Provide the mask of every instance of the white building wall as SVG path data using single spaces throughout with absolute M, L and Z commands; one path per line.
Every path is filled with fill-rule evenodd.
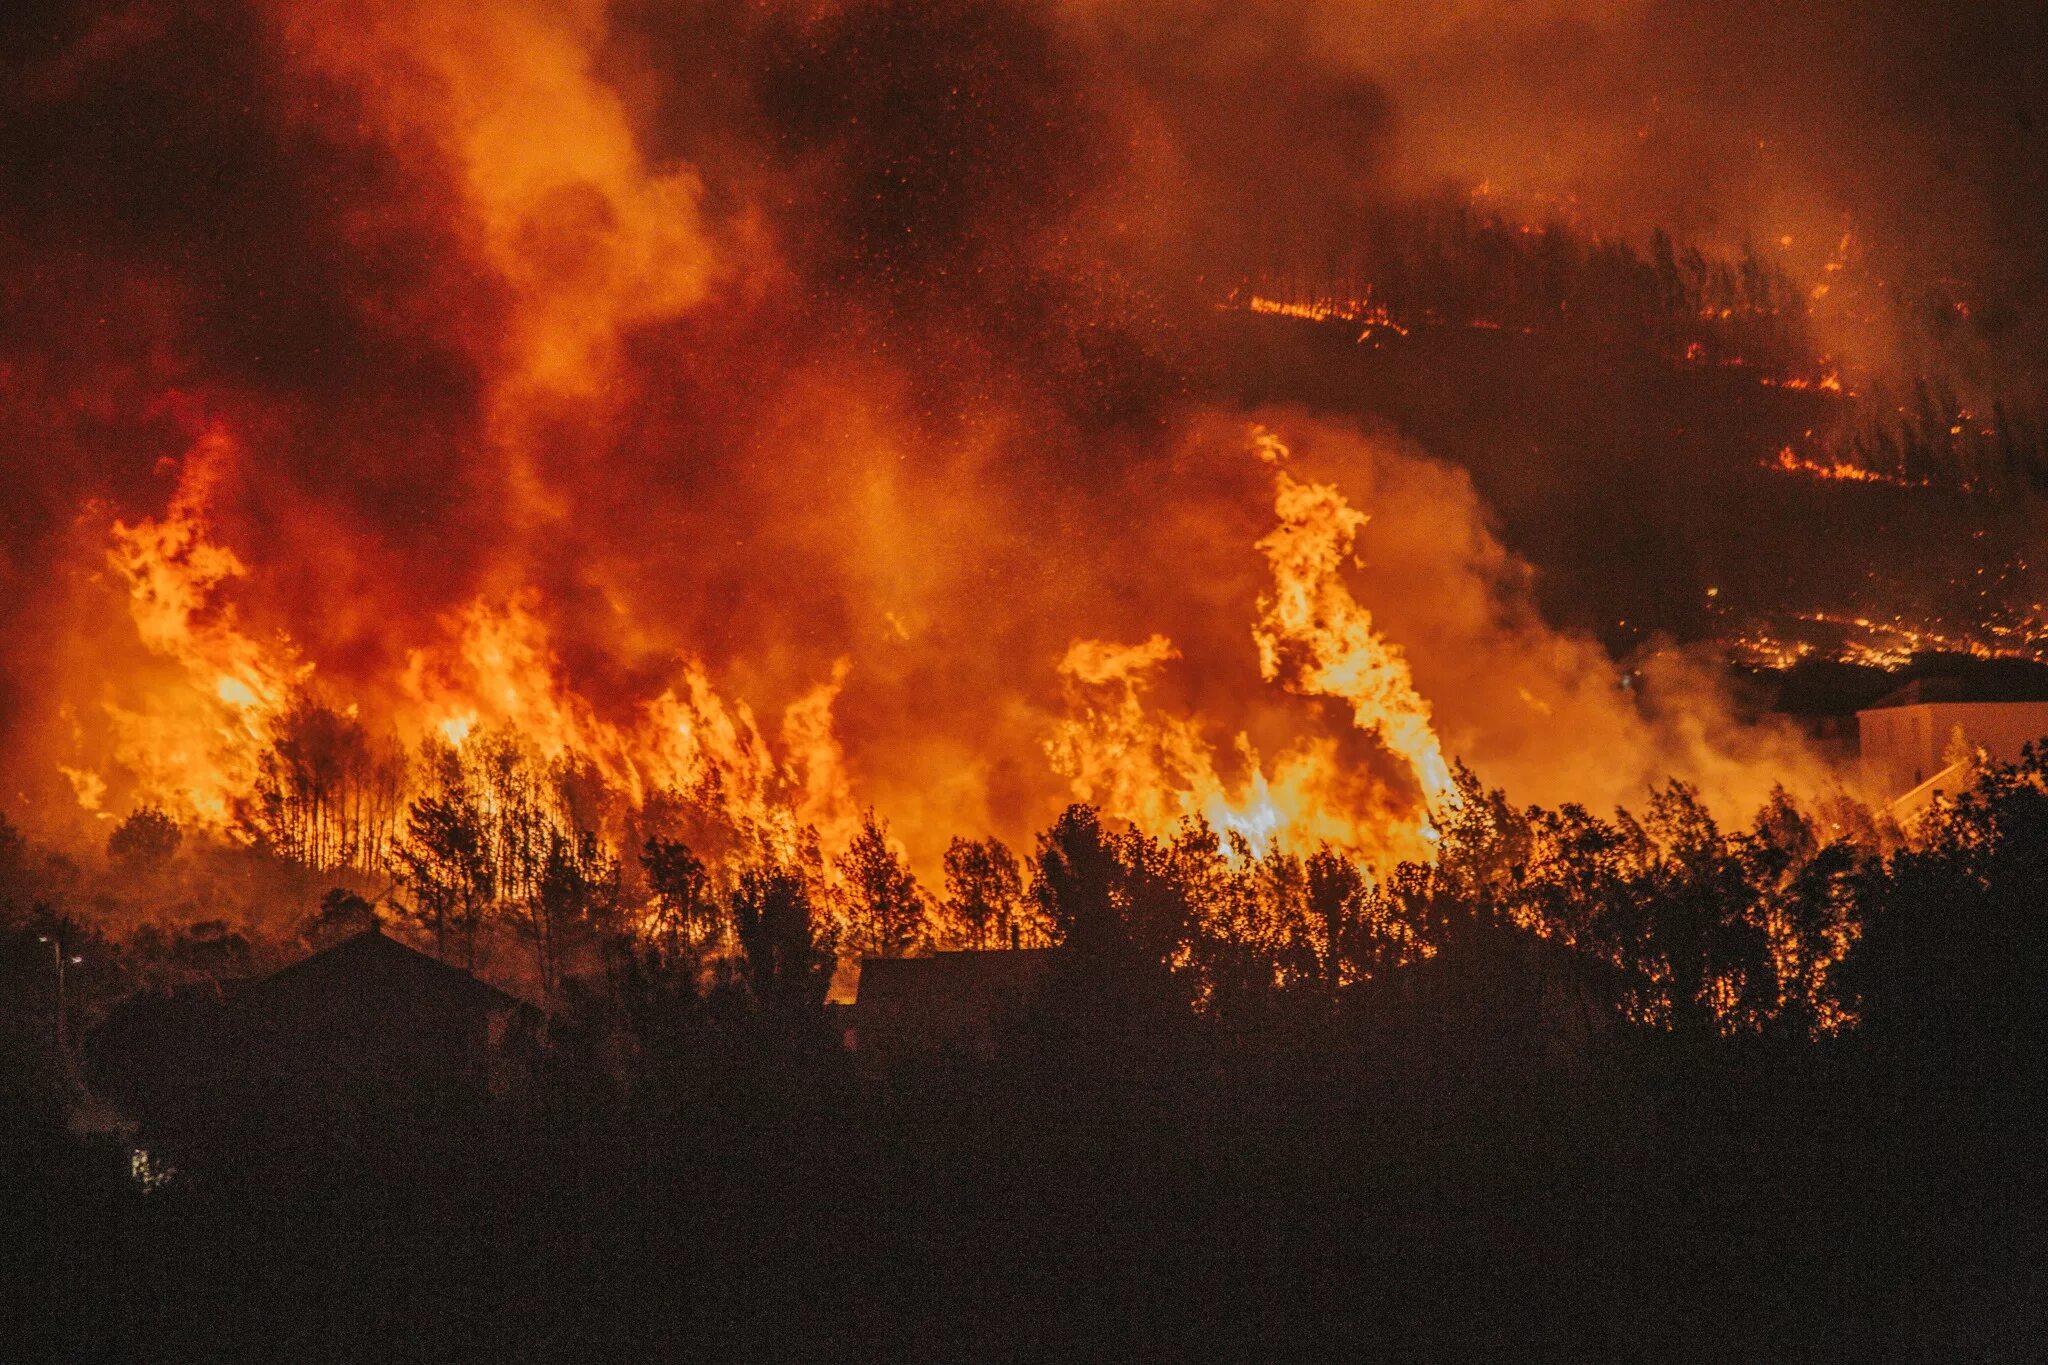
M 1869 794 L 1880 801 L 1893 801 L 1944 769 L 1954 736 L 1959 728 L 1967 744 L 1985 750 L 1994 761 L 2015 762 L 2026 743 L 2048 739 L 2048 702 L 2016 702 L 2008 703 L 1925 703 L 1868 710 L 1857 713 L 1862 771 Z

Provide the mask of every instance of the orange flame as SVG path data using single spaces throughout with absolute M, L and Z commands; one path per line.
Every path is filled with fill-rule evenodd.
M 698 661 L 682 660 L 675 683 L 618 719 L 572 685 L 552 645 L 537 595 L 528 590 L 499 601 L 475 600 L 449 621 L 447 641 L 411 650 L 388 723 L 399 737 L 463 749 L 486 736 L 513 733 L 540 762 L 588 767 L 635 808 L 662 791 L 709 803 L 731 827 L 791 855 L 803 830 L 814 829 L 828 846 L 843 844 L 857 826 L 857 812 L 831 713 L 849 671 L 846 661 L 784 711 L 777 747 L 769 745 L 747 704 L 723 700 Z M 103 759 L 58 764 L 82 808 L 100 815 L 114 786 L 199 827 L 233 835 L 238 813 L 257 792 L 263 758 L 277 740 L 279 725 L 315 674 L 287 640 L 262 641 L 243 629 L 225 590 L 247 573 L 241 558 L 213 538 L 207 500 L 235 446 L 223 430 L 214 427 L 189 454 L 176 493 L 163 517 L 113 525 L 107 561 L 126 590 L 127 613 L 136 643 L 165 669 L 108 681 L 101 707 L 110 739 Z
M 311 670 L 282 638 L 267 645 L 242 631 L 232 604 L 219 601 L 221 588 L 247 571 L 234 552 L 213 540 L 206 502 L 223 464 L 234 456 L 233 440 L 218 426 L 208 429 L 186 458 L 178 487 L 163 517 L 113 525 L 107 562 L 127 590 L 128 610 L 139 644 L 170 666 L 173 681 L 129 700 L 110 695 L 102 707 L 111 725 L 114 761 L 132 777 L 137 799 L 214 826 L 228 820 L 234 800 L 253 787 L 260 755 L 271 739 L 272 725 Z M 96 810 L 107 788 L 105 775 L 74 768 L 69 774 L 83 806 Z
M 1409 765 L 1430 806 L 1456 806 L 1458 792 L 1431 724 L 1429 705 L 1416 690 L 1405 655 L 1374 632 L 1371 614 L 1353 597 L 1341 574 L 1367 516 L 1353 509 L 1333 485 L 1298 483 L 1282 467 L 1276 475 L 1276 509 L 1281 525 L 1258 543 L 1274 573 L 1275 592 L 1260 601 L 1261 620 L 1254 630 L 1263 676 L 1299 693 L 1335 697 L 1350 702 L 1356 727 L 1376 736 Z M 1258 457 L 1279 467 L 1289 457 L 1286 447 L 1269 432 L 1254 438 Z
M 1298 482 L 1282 469 L 1275 474 L 1277 528 L 1257 543 L 1274 573 L 1274 591 L 1260 600 L 1253 632 L 1263 678 L 1299 695 L 1333 697 L 1349 703 L 1353 724 L 1409 767 L 1421 794 L 1421 809 L 1402 809 L 1367 778 L 1340 762 L 1335 740 L 1309 737 L 1290 746 L 1267 773 L 1246 734 L 1234 737 L 1243 778 L 1227 783 L 1196 720 L 1156 712 L 1145 699 L 1153 674 L 1178 653 L 1162 634 L 1136 645 L 1077 639 L 1058 666 L 1070 712 L 1045 743 L 1048 756 L 1077 799 L 1092 802 L 1158 836 L 1190 818 L 1200 818 L 1224 836 L 1240 834 L 1256 855 L 1274 847 L 1306 849 L 1325 841 L 1377 862 L 1428 855 L 1437 835 L 1429 812 L 1455 808 L 1461 798 L 1403 654 L 1374 631 L 1370 614 L 1351 594 L 1341 575 L 1365 519 L 1333 486 Z M 1277 465 L 1287 458 L 1286 448 L 1270 434 L 1257 433 L 1253 445 L 1260 458 Z

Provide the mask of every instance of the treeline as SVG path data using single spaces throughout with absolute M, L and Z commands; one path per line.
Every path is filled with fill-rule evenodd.
M 267 950 L 214 923 L 114 940 L 96 933 L 42 854 L 0 825 L 0 1029 L 11 1169 L 22 1172 L 25 1273 L 67 1359 L 134 1356 L 139 1341 L 195 1359 L 248 1356 L 255 1323 L 304 1357 L 360 1358 L 363 1323 L 406 1332 L 439 1359 L 677 1348 L 801 1354 L 828 1340 L 855 1357 L 912 1337 L 970 1359 L 995 1342 L 1172 1346 L 1174 1354 L 1319 1358 L 1382 1343 L 1401 1357 L 1610 1359 L 1860 1358 L 2012 1356 L 2040 1336 L 2038 1103 L 2048 1025 L 2048 759 L 2032 753 L 1934 808 L 1908 837 L 1778 800 L 1743 828 L 1719 828 L 1685 787 L 1668 787 L 1636 815 L 1516 807 L 1465 776 L 1436 861 L 1375 877 L 1330 851 L 1255 857 L 1196 826 L 1157 840 L 1070 807 L 1016 859 L 986 846 L 954 867 L 1000 866 L 988 896 L 1054 943 L 1038 1000 L 982 1058 L 845 1054 L 823 1001 L 839 929 L 804 855 L 763 855 L 727 874 L 681 837 L 610 854 L 671 911 L 563 976 L 531 1080 L 485 1110 L 447 1104 L 401 1121 L 289 1126 L 273 1140 L 192 1153 L 183 1178 L 143 1195 L 70 1137 L 66 1112 L 31 1125 L 35 1096 L 62 1091 L 50 1037 L 54 937 L 79 961 L 67 979 L 75 1024 L 166 971 L 190 981 L 241 974 Z M 168 1066 L 176 997 L 157 1004 L 140 1073 L 175 1105 L 205 1091 Z M 122 877 L 202 852 L 148 816 L 121 837 Z M 109 1073 L 108 1025 L 86 1041 L 97 1075 Z M 736 944 L 713 962 L 690 954 L 723 933 Z
M 870 812 L 844 851 L 827 858 L 814 838 L 743 829 L 672 792 L 621 822 L 613 795 L 577 764 L 545 764 L 504 734 L 428 749 L 429 768 L 390 834 L 381 896 L 347 875 L 295 929 L 308 945 L 362 923 L 374 899 L 445 960 L 475 966 L 486 943 L 519 944 L 539 995 L 606 990 L 629 960 L 818 1006 L 838 956 L 897 956 L 947 948 L 1064 945 L 1068 959 L 1100 966 L 1104 980 L 1206 1018 L 1253 1022 L 1341 1010 L 1421 964 L 1508 945 L 1567 998 L 1609 1020 L 1695 1037 L 1821 1038 L 1912 1009 L 1935 989 L 1953 1005 L 1981 985 L 1965 970 L 2037 970 L 2018 940 L 2039 942 L 2048 822 L 2042 757 L 1986 770 L 1969 793 L 1936 807 L 1905 840 L 1847 800 L 1809 811 L 1780 793 L 1745 828 L 1725 829 L 1682 782 L 1655 792 L 1641 813 L 1519 807 L 1460 770 L 1461 803 L 1443 813 L 1437 859 L 1373 873 L 1333 849 L 1256 851 L 1193 820 L 1168 839 L 1109 824 L 1090 806 L 1069 807 L 1022 858 L 995 839 L 953 841 L 939 890 L 921 886 L 881 819 Z M 291 952 L 198 913 L 182 928 L 149 927 L 103 949 L 106 988 L 152 978 L 232 973 Z M 0 853 L 9 919 L 86 935 L 94 902 L 48 872 L 10 829 Z M 141 810 L 110 836 L 108 877 L 148 883 L 179 855 L 180 831 L 162 812 Z
M 129 936 L 149 959 L 129 975 L 170 986 L 220 970 L 270 966 L 384 915 L 455 965 L 520 970 L 502 951 L 516 949 L 536 995 L 553 1000 L 567 972 L 599 973 L 623 951 L 645 947 L 699 970 L 742 970 L 750 942 L 789 956 L 896 955 L 944 947 L 1043 946 L 1047 922 L 1026 893 L 1022 862 L 998 840 L 955 839 L 945 853 L 943 892 L 921 887 L 885 821 L 869 810 L 831 857 L 787 805 L 731 800 L 716 769 L 689 790 L 658 789 L 636 804 L 592 764 L 570 755 L 549 759 L 511 729 L 484 729 L 455 744 L 431 737 L 412 753 L 317 699 L 301 697 L 275 722 L 253 794 L 238 805 L 227 837 L 192 837 L 157 806 L 141 806 L 110 832 L 103 866 L 15 842 L 18 870 L 5 894 L 15 915 Z
M 1591 236 L 1559 223 L 1519 224 L 1470 201 L 1453 201 L 1382 210 L 1344 246 L 1316 264 L 1250 276 L 1238 292 L 1303 305 L 1338 306 L 1337 316 L 1413 328 L 1450 327 L 1526 332 L 1704 367 L 1738 366 L 1776 382 L 1813 390 L 1826 378 L 1805 295 L 1779 267 L 1748 247 L 1734 257 L 1712 256 L 1657 229 L 1643 251 L 1625 241 Z M 2005 376 L 1973 356 L 1950 300 L 1922 300 L 1902 313 L 1922 330 L 1917 378 L 1865 377 L 1867 388 L 1811 416 L 1807 457 L 1862 470 L 1882 480 L 1989 494 L 2048 493 L 2048 437 L 2031 384 Z
M 1984 409 L 1973 407 L 1944 379 L 1915 379 L 1909 394 L 1896 395 L 1880 389 L 1857 403 L 1855 411 L 1872 414 L 1851 420 L 1819 442 L 1819 453 L 1829 462 L 1848 466 L 1889 481 L 2002 496 L 2018 493 L 2048 494 L 2048 433 L 2038 416 L 1995 399 Z
M 1680 246 L 1661 228 L 1653 233 L 1646 254 L 1626 241 L 1589 235 L 1553 221 L 1540 227 L 1511 221 L 1482 206 L 1457 200 L 1379 211 L 1326 260 L 1309 267 L 1267 273 L 1247 281 L 1243 292 L 1294 300 L 1348 300 L 1376 306 L 1404 327 L 1450 326 L 1587 335 L 1622 347 L 1706 363 L 1737 363 L 1789 374 L 1806 374 L 1816 362 L 1802 294 L 1781 269 L 1747 247 L 1735 258 L 1712 257 L 1692 245 Z

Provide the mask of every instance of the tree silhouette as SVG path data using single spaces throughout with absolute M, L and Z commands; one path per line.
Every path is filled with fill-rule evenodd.
M 300 936 L 313 948 L 324 947 L 369 928 L 375 923 L 375 911 L 370 902 L 359 894 L 345 887 L 336 886 L 325 892 L 316 910 L 308 917 Z
M 947 849 L 943 861 L 947 892 L 946 908 L 970 947 L 978 949 L 1012 944 L 1019 933 L 1023 894 L 1022 869 L 1016 856 L 999 839 L 972 840 L 956 836 Z
M 1326 990 L 1334 999 L 1342 988 L 1345 947 L 1362 915 L 1366 883 L 1356 864 L 1324 843 L 1305 862 L 1309 910 L 1321 927 L 1323 949 L 1322 972 Z
M 836 939 L 829 925 L 819 921 L 803 876 L 794 868 L 772 863 L 743 869 L 731 894 L 733 919 L 743 955 L 747 979 L 756 999 L 770 1009 L 787 1012 L 814 1009 L 822 1003 L 836 962 Z
M 24 911 L 29 895 L 29 849 L 27 841 L 4 813 L 0 813 L 0 923 L 8 922 Z
M 925 900 L 908 866 L 890 844 L 886 824 L 870 809 L 864 816 L 860 828 L 836 865 L 844 883 L 849 948 L 863 956 L 900 957 L 915 949 L 924 934 Z
M 649 836 L 642 845 L 641 858 L 656 905 L 659 930 L 667 935 L 670 954 L 677 957 L 680 946 L 686 942 L 694 953 L 713 938 L 718 927 L 719 907 L 711 892 L 711 878 L 706 864 L 683 841 Z
M 358 719 L 302 693 L 275 723 L 273 740 L 260 756 L 254 792 L 237 810 L 238 824 L 252 839 L 280 856 L 320 872 L 345 867 L 370 871 L 387 862 L 405 806 L 403 797 L 409 776 L 404 756 L 394 743 L 375 742 Z
M 414 916 L 433 934 L 436 955 L 446 960 L 450 931 L 459 934 L 465 948 L 465 960 L 473 966 L 476 931 L 496 893 L 495 871 L 486 845 L 483 815 L 472 794 L 459 787 L 443 796 L 420 797 L 410 807 L 405 836 L 392 849 L 393 868 L 412 894 Z
M 592 832 L 580 832 L 572 837 L 550 829 L 540 877 L 532 892 L 520 902 L 515 922 L 533 950 L 536 970 L 544 995 L 553 997 L 559 987 L 565 951 L 578 934 L 606 928 L 619 901 L 620 865 Z
M 1116 854 L 1094 808 L 1080 804 L 1067 806 L 1050 829 L 1038 835 L 1033 894 L 1051 923 L 1058 941 L 1076 956 L 1085 959 L 1111 959 L 1123 955 L 1126 936 L 1114 898 L 1119 869 Z
M 126 874 L 152 874 L 162 870 L 176 854 L 184 834 L 176 820 L 156 805 L 143 805 L 118 824 L 109 836 L 107 846 L 109 858 Z
M 1862 932 L 1842 969 L 1843 984 L 1877 1042 L 1923 1067 L 1950 1068 L 1967 1059 L 1970 1085 L 1987 1089 L 2018 1084 L 2021 1093 L 2040 1085 L 2044 1039 L 2048 1039 L 2048 894 L 2048 752 L 2030 745 L 2016 765 L 1990 764 L 1969 791 L 1937 802 L 1922 820 L 1915 843 L 1896 852 L 1884 866 L 1866 868 L 1856 882 Z

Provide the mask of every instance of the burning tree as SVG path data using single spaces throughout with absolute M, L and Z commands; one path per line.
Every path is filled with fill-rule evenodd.
M 671 957 L 677 956 L 684 943 L 694 952 L 713 940 L 720 928 L 720 908 L 713 893 L 708 865 L 682 841 L 649 836 L 643 843 L 640 854 L 655 905 L 654 932 L 666 936 Z
M 1022 867 L 1013 852 L 997 838 L 974 840 L 956 836 L 947 848 L 943 862 L 947 896 L 944 907 L 958 934 L 969 948 L 986 949 L 992 944 L 999 947 L 1021 940 L 1023 901 Z
M 273 725 L 271 740 L 259 754 L 254 790 L 238 807 L 238 823 L 250 838 L 315 872 L 346 868 L 370 871 L 384 867 L 398 832 L 408 778 L 405 756 L 395 746 L 376 743 L 360 720 L 301 692 Z
M 602 932 L 609 928 L 619 903 L 620 865 L 592 832 L 583 831 L 571 836 L 550 829 L 540 875 L 534 888 L 514 909 L 516 928 L 530 943 L 543 996 L 553 998 L 559 983 L 564 951 L 575 937 Z
M 458 937 L 465 962 L 474 966 L 477 931 L 496 895 L 495 870 L 488 853 L 484 813 L 470 792 L 458 787 L 441 796 L 425 796 L 411 803 L 405 836 L 393 847 L 393 868 L 412 892 L 414 916 L 433 934 L 436 955 L 446 959 L 451 931 Z
M 901 957 L 918 947 L 926 937 L 926 901 L 907 862 L 889 840 L 887 825 L 871 809 L 864 815 L 859 829 L 835 866 L 843 882 L 843 902 L 847 913 L 847 948 L 863 956 Z

